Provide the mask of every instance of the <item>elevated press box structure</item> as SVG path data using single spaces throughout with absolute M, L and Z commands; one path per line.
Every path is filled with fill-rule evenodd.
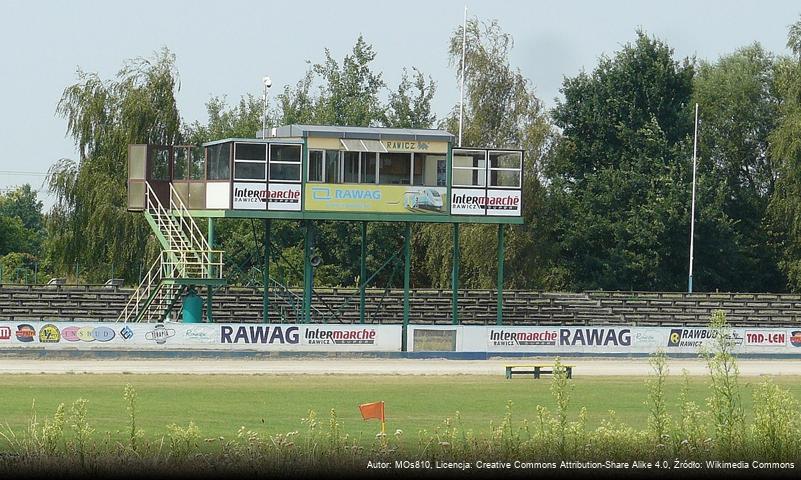
M 225 139 L 204 144 L 202 148 L 181 146 L 132 145 L 130 154 L 128 210 L 143 210 L 145 206 L 145 182 L 149 183 L 164 204 L 168 199 L 170 182 L 195 217 L 240 217 L 462 223 L 521 223 L 523 155 L 521 150 L 453 147 L 454 135 L 441 130 L 290 125 L 272 129 L 260 139 Z
M 264 257 L 264 321 L 269 320 L 269 267 L 270 223 L 272 219 L 300 220 L 304 233 L 304 319 L 309 322 L 313 271 L 314 220 L 356 221 L 361 223 L 362 251 L 360 268 L 361 312 L 364 312 L 364 291 L 368 276 L 365 265 L 367 221 L 405 222 L 404 249 L 404 291 L 409 290 L 411 224 L 418 222 L 452 223 L 453 227 L 453 323 L 458 323 L 456 306 L 459 268 L 459 225 L 463 223 L 498 224 L 498 323 L 502 318 L 504 224 L 522 224 L 523 151 L 519 150 L 454 146 L 455 136 L 443 130 L 290 125 L 259 132 L 256 139 L 229 138 L 196 146 L 129 145 L 128 210 L 143 211 L 165 250 L 160 268 L 161 276 L 148 281 L 213 286 L 222 283 L 222 253 L 214 250 L 214 217 L 257 218 L 265 220 Z M 176 303 L 175 292 L 170 292 L 155 314 L 144 307 L 133 308 L 120 319 L 159 320 Z M 208 217 L 208 238 L 199 239 L 193 217 Z M 144 305 L 156 289 L 137 294 L 137 301 Z M 185 269 L 183 261 L 192 262 L 193 268 Z M 408 294 L 403 307 L 408 312 Z M 211 317 L 209 298 L 206 314 Z M 190 279 L 182 275 L 194 271 Z

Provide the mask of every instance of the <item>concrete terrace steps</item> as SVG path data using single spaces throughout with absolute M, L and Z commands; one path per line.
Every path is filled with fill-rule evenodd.
M 504 323 L 515 325 L 588 325 L 609 324 L 685 326 L 706 324 L 714 310 L 724 310 L 731 324 L 737 326 L 774 326 L 801 327 L 801 295 L 793 294 L 643 292 L 544 292 L 511 290 L 504 293 Z M 0 320 L 74 320 L 115 321 L 133 289 L 101 286 L 36 286 L 0 285 Z M 221 322 L 262 322 L 262 292 L 261 288 L 227 287 L 213 291 L 214 321 Z M 313 297 L 312 317 L 315 322 L 359 322 L 359 298 L 357 288 L 319 288 Z M 410 321 L 419 324 L 451 324 L 451 291 L 447 289 L 415 289 L 410 294 Z M 494 290 L 459 290 L 459 318 L 463 324 L 494 324 L 496 317 L 497 300 Z M 370 323 L 402 323 L 402 290 L 367 289 L 366 321 Z M 271 321 L 299 322 L 303 311 L 298 299 L 282 291 L 270 290 Z M 301 297 L 302 291 L 293 288 L 294 295 Z M 200 289 L 199 294 L 205 298 L 205 289 Z

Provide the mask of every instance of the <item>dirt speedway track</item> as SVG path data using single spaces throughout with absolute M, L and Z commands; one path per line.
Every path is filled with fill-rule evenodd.
M 122 359 L 44 359 L 0 358 L 0 374 L 36 374 L 40 373 L 61 374 L 87 373 L 94 374 L 130 373 L 135 374 L 220 374 L 267 375 L 504 375 L 504 364 L 552 363 L 553 358 L 545 358 L 470 360 L 348 358 L 326 359 L 319 358 L 303 359 L 144 359 L 140 360 Z M 582 358 L 578 359 L 564 359 L 563 363 L 574 365 L 574 376 L 647 376 L 651 371 L 647 358 L 619 358 L 613 359 Z M 737 359 L 741 375 L 748 376 L 770 375 L 783 376 L 801 375 L 801 359 L 779 359 L 775 360 Z M 708 373 L 706 365 L 702 360 L 688 359 L 669 359 L 670 375 L 681 375 L 683 369 L 687 369 L 690 375 L 704 375 Z

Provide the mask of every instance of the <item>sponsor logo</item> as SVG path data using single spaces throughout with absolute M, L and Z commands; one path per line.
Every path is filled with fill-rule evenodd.
M 670 347 L 699 347 L 708 340 L 716 338 L 717 332 L 707 328 L 689 328 L 687 329 L 671 329 L 667 346 Z M 744 339 L 735 332 L 732 332 L 734 345 L 741 345 Z
M 16 339 L 21 342 L 30 343 L 28 342 L 33 342 L 36 334 L 36 332 L 33 326 L 29 324 L 22 324 L 17 326 L 17 330 L 15 333 Z
M 71 342 L 76 342 L 80 341 L 87 342 L 92 342 L 96 341 L 101 342 L 107 342 L 113 339 L 116 335 L 113 329 L 104 326 L 98 327 L 86 327 L 71 326 L 61 329 L 61 338 L 66 341 Z
M 11 337 L 11 328 L 7 326 L 0 326 L 0 340 L 9 340 Z
M 208 327 L 193 327 L 186 330 L 184 335 L 186 339 L 190 341 L 205 342 L 209 342 L 213 341 L 213 334 Z
M 491 329 L 489 333 L 490 346 L 541 346 L 546 345 L 555 346 L 559 337 L 559 333 L 555 330 L 537 331 L 513 331 L 497 330 Z
M 793 331 L 789 334 L 791 335 L 789 340 L 790 340 L 791 345 L 795 346 L 796 347 L 801 347 L 801 331 Z
M 145 334 L 145 338 L 148 340 L 153 340 L 158 344 L 162 344 L 166 343 L 167 339 L 175 335 L 175 330 L 166 328 L 163 324 L 159 324 L 154 327 L 154 330 L 150 331 Z
M 639 332 L 639 331 L 634 334 L 634 340 L 635 344 L 656 345 L 658 342 L 656 338 L 652 333 Z
M 57 343 L 61 340 L 61 335 L 59 329 L 55 325 L 47 324 L 40 328 L 39 339 L 40 343 Z
M 114 338 L 116 334 L 114 330 L 108 327 L 103 326 L 101 327 L 97 327 L 93 330 L 92 335 L 97 341 L 102 342 L 106 342 L 110 341 Z
M 266 326 L 262 325 L 246 326 L 240 326 L 235 329 L 231 326 L 226 325 L 222 325 L 220 331 L 222 344 L 235 344 L 239 343 L 250 344 L 258 343 L 265 344 L 299 344 L 299 331 L 298 327 L 292 326 L 285 329 L 280 326 Z
M 766 346 L 785 345 L 787 340 L 787 336 L 785 332 L 752 331 L 746 331 L 745 336 L 745 344 L 751 346 Z
M 247 203 L 260 204 L 264 205 L 268 196 L 268 192 L 266 184 L 259 184 L 251 186 L 247 186 L 243 184 L 239 184 L 234 188 L 233 197 L 235 203 L 240 204 Z
M 95 341 L 95 338 L 93 334 L 94 327 L 82 327 L 77 330 L 76 334 L 78 338 L 82 341 L 87 342 L 91 342 Z
M 78 330 L 82 327 L 74 326 L 70 326 L 62 329 L 61 331 L 62 339 L 69 342 L 76 342 L 81 340 L 78 336 Z
M 564 328 L 559 330 L 559 345 L 564 346 L 584 345 L 587 346 L 631 346 L 631 334 L 630 329 L 626 328 L 622 329 L 612 328 L 580 328 L 573 330 Z
M 351 330 L 330 330 L 314 329 L 308 328 L 305 333 L 305 338 L 309 344 L 324 344 L 347 345 L 371 345 L 375 344 L 376 331 L 373 329 Z
M 120 330 L 120 334 L 124 340 L 128 340 L 132 338 L 134 334 L 132 330 L 129 326 L 126 325 L 125 327 Z

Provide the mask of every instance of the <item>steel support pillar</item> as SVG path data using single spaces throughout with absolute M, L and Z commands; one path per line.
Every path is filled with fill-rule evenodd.
M 313 230 L 314 226 L 313 221 L 305 219 L 304 224 L 304 292 L 303 301 L 303 323 L 311 323 L 311 305 L 313 285 L 313 268 L 311 262 L 312 251 L 313 251 L 314 234 Z
M 504 224 L 498 224 L 498 240 L 497 263 L 498 261 L 497 270 L 497 314 L 496 325 L 503 325 L 503 301 L 504 279 L 504 254 L 505 232 Z
M 410 313 L 410 284 L 411 262 L 411 252 L 410 248 L 411 236 L 411 223 L 407 222 L 405 228 L 403 250 L 404 259 L 403 296 L 403 316 L 402 339 L 402 351 L 407 351 L 407 335 Z
M 366 282 L 367 278 L 366 267 L 367 239 L 367 222 L 361 222 L 360 227 L 361 236 L 360 257 L 359 291 L 360 298 L 359 311 L 359 323 L 361 324 L 365 323 Z
M 460 256 L 459 225 L 459 223 L 453 223 L 453 239 L 452 278 L 452 324 L 456 325 L 459 324 L 458 311 L 458 300 L 459 278 Z
M 270 317 L 269 312 L 270 306 L 269 291 L 270 281 L 269 272 L 270 266 L 271 244 L 271 219 L 265 217 L 264 222 L 264 232 L 263 243 L 264 251 L 263 266 L 262 270 L 263 274 L 263 314 L 262 318 L 264 323 L 270 323 Z
M 208 219 L 207 238 L 210 250 L 215 248 L 215 231 L 214 218 L 210 217 Z M 212 287 L 207 285 L 206 314 L 206 318 L 207 322 L 211 323 L 213 322 L 212 301 Z M 213 267 L 210 264 L 208 274 L 209 278 L 213 278 Z

